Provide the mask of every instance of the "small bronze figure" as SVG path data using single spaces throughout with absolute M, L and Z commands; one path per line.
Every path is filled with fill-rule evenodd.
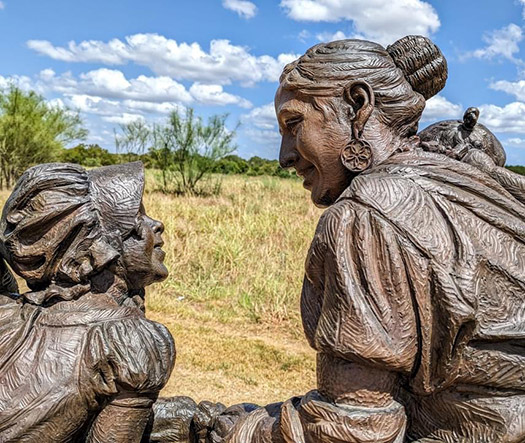
M 484 125 L 477 123 L 480 115 L 478 108 L 471 107 L 466 110 L 462 121 L 447 120 L 433 124 L 418 134 L 421 140 L 421 147 L 424 151 L 441 153 L 450 157 L 475 166 L 482 171 L 497 181 L 520 202 L 525 203 L 525 177 L 514 173 L 505 168 L 506 155 L 502 146 L 495 136 Z
M 2 285 L 0 299 L 0 442 L 140 442 L 159 392 L 169 378 L 174 363 L 175 353 L 173 338 L 165 327 L 144 317 L 144 287 L 167 277 L 167 270 L 163 263 L 162 239 L 163 225 L 147 216 L 142 203 L 144 174 L 141 162 L 86 171 L 79 166 L 68 164 L 45 164 L 28 169 L 18 182 L 4 208 L 0 223 L 1 255 L 13 270 L 26 281 L 31 291 L 20 295 L 9 272 L 1 259 Z
M 490 157 L 495 165 L 502 167 L 505 165 L 506 157 L 505 151 L 499 141 L 490 130 L 478 122 L 480 114 L 479 110 L 475 107 L 470 107 L 464 112 L 463 121 L 455 120 L 447 120 L 435 123 L 426 128 L 418 134 L 421 141 L 421 146 L 425 151 L 442 153 L 450 157 L 461 161 L 467 154 L 473 150 L 477 150 L 483 152 Z

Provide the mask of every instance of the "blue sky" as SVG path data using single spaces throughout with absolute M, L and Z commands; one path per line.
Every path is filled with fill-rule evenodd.
M 90 132 L 87 142 L 97 143 L 111 151 L 115 150 L 113 132 L 119 124 L 138 119 L 160 122 L 173 110 L 191 106 L 202 116 L 229 113 L 228 125 L 233 128 L 240 121 L 236 143 L 239 155 L 277 158 L 280 141 L 273 113 L 272 102 L 281 68 L 318 42 L 344 38 L 365 38 L 386 45 L 407 34 L 429 35 L 440 47 L 449 61 L 449 79 L 444 90 L 428 102 L 421 127 L 438 120 L 460 117 L 468 106 L 478 106 L 481 111 L 480 120 L 496 134 L 506 148 L 509 164 L 525 164 L 525 0 L 274 0 L 196 0 L 192 1 L 160 0 L 141 1 L 1 0 L 0 8 L 0 87 L 14 81 L 23 88 L 36 90 L 54 103 L 79 109 Z

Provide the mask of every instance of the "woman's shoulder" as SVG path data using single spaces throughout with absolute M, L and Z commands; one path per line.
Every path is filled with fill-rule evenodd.
M 90 325 L 88 333 L 88 341 L 92 341 L 88 345 L 95 346 L 97 341 L 102 341 L 105 348 L 119 352 L 116 353 L 110 352 L 111 357 L 117 355 L 125 359 L 127 358 L 136 360 L 139 356 L 146 364 L 151 362 L 156 359 L 162 360 L 164 364 L 169 364 L 173 358 L 174 350 L 174 341 L 172 336 L 166 326 L 146 318 L 142 312 L 136 312 L 135 315 L 131 315 L 121 318 L 109 319 L 105 321 L 99 321 Z
M 358 175 L 345 190 L 334 204 L 329 207 L 322 215 L 318 224 L 317 233 L 326 232 L 329 236 L 334 235 L 340 228 L 345 228 L 366 217 L 383 217 L 386 223 L 393 220 L 392 215 L 404 212 L 408 206 L 425 203 L 429 199 L 425 192 L 409 174 L 401 174 L 387 170 L 376 171 L 372 171 Z
M 407 214 L 414 213 L 423 210 L 437 213 L 437 206 L 444 195 L 450 195 L 462 190 L 480 190 L 487 187 L 487 180 L 492 183 L 489 177 L 485 180 L 484 174 L 470 166 L 437 153 L 429 153 L 419 150 L 396 154 L 383 163 L 355 177 L 348 188 L 342 194 L 338 202 L 343 208 L 351 208 L 355 211 L 373 211 L 391 221 L 399 219 L 406 219 Z M 342 208 L 334 208 L 333 212 L 341 212 Z

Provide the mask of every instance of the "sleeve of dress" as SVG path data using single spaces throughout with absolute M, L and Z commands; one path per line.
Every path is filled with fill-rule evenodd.
M 99 323 L 91 328 L 87 338 L 82 370 L 89 373 L 95 398 L 113 398 L 127 406 L 138 407 L 150 406 L 169 379 L 175 360 L 175 348 L 173 339 L 167 328 L 162 325 L 144 318 L 141 313 L 135 316 Z M 142 405 L 145 401 L 149 405 Z
M 403 373 L 411 373 L 417 353 L 417 324 L 407 255 L 405 240 L 393 225 L 374 210 L 352 200 L 346 199 L 339 202 L 327 210 L 321 219 L 306 261 L 306 271 L 301 300 L 302 320 L 306 335 L 311 345 L 318 351 L 351 361 Z

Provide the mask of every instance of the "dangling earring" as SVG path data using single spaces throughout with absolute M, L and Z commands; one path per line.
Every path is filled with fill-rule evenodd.
M 341 152 L 340 157 L 343 164 L 350 172 L 361 172 L 369 168 L 372 163 L 372 147 L 368 142 L 359 138 L 356 130 L 354 130 L 354 136 L 344 148 Z

